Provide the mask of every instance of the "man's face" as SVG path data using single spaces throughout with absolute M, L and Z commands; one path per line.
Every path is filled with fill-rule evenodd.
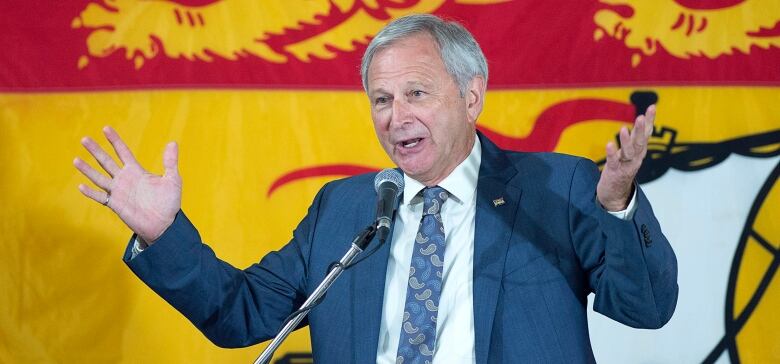
M 371 113 L 378 139 L 388 155 L 407 175 L 429 186 L 437 184 L 454 170 L 469 154 L 474 142 L 476 117 L 481 110 L 484 87 L 481 77 L 475 78 L 465 96 L 461 96 L 456 82 L 447 72 L 433 38 L 425 33 L 402 39 L 375 54 L 368 69 L 368 94 L 371 104 Z

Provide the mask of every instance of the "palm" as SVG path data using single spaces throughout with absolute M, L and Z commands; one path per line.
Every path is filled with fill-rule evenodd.
M 74 163 L 80 171 L 105 192 L 96 191 L 84 185 L 78 186 L 82 193 L 96 201 L 105 204 L 113 210 L 127 226 L 147 242 L 154 242 L 172 222 L 181 205 L 182 182 L 177 170 L 177 149 L 175 144 L 171 143 L 167 147 L 163 157 L 166 173 L 161 176 L 150 173 L 138 164 L 130 151 L 115 132 L 107 127 L 105 133 L 124 165 L 120 168 L 95 142 L 86 137 L 81 141 L 111 178 L 105 176 L 77 158 Z
M 166 222 L 168 217 L 173 216 L 177 213 L 181 204 L 181 179 L 168 176 L 160 176 L 149 173 L 138 166 L 133 166 L 126 166 L 115 177 L 111 192 L 111 207 L 123 221 L 141 236 L 156 239 L 167 226 Z
M 636 118 L 633 130 L 629 132 L 624 126 L 620 131 L 621 148 L 617 149 L 613 142 L 608 143 L 606 149 L 607 155 L 606 162 L 597 186 L 597 196 L 600 203 L 610 211 L 619 211 L 625 209 L 629 201 L 633 187 L 633 182 L 647 152 L 648 139 L 652 133 L 655 114 L 655 105 L 650 105 L 645 115 L 641 115 Z

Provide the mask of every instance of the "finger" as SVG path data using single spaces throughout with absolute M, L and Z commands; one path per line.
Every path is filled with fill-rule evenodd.
M 634 127 L 631 133 L 632 144 L 636 147 L 635 153 L 641 154 L 641 150 L 645 148 L 649 137 L 644 131 L 646 130 L 645 127 L 647 119 L 642 117 L 638 117 L 634 125 Z
M 109 126 L 103 128 L 104 134 L 109 141 L 113 147 L 117 155 L 120 159 L 125 165 L 130 164 L 138 164 L 134 156 L 130 150 L 114 129 Z
M 89 137 L 85 137 L 81 139 L 81 143 L 90 153 L 107 173 L 112 177 L 118 173 L 120 169 L 111 156 L 106 153 L 94 140 Z
M 104 205 L 108 197 L 108 193 L 94 190 L 87 186 L 83 184 L 79 184 L 78 188 L 81 193 L 87 197 L 103 205 Z
M 645 114 L 645 129 L 639 129 L 645 131 L 646 138 L 649 138 L 652 134 L 654 130 L 654 122 L 656 114 L 656 105 L 654 104 L 648 107 Z
M 163 156 L 163 163 L 165 170 L 165 176 L 178 176 L 178 146 L 176 142 L 169 142 L 166 146 Z
M 606 144 L 606 159 L 605 168 L 614 169 L 618 168 L 620 162 L 619 160 L 618 149 L 614 142 L 611 141 Z
M 621 161 L 628 160 L 632 159 L 634 155 L 634 146 L 632 142 L 628 128 L 624 126 L 620 130 L 619 134 L 620 144 L 621 142 L 620 148 L 618 156 L 620 157 Z
M 109 191 L 109 188 L 111 180 L 93 168 L 88 164 L 84 161 L 79 158 L 75 158 L 73 162 L 74 166 L 91 181 L 96 185 L 105 191 Z

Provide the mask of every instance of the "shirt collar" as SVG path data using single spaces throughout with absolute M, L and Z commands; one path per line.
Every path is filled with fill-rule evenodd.
M 454 169 L 455 170 L 437 185 L 447 190 L 451 198 L 461 204 L 472 201 L 476 191 L 478 175 L 481 162 L 481 144 L 479 138 L 475 136 L 475 141 L 469 156 Z M 404 195 L 402 203 L 406 205 L 422 202 L 422 198 L 418 194 L 426 186 L 404 173 Z

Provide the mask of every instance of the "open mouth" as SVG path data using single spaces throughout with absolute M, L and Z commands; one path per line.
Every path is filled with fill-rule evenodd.
M 423 138 L 412 138 L 414 139 L 410 139 L 402 141 L 398 144 L 403 148 L 412 148 L 416 146 L 421 142 Z
M 427 138 L 423 137 L 419 137 L 413 138 L 404 139 L 400 141 L 395 144 L 396 151 L 404 155 L 417 153 L 421 151 L 425 147 Z

